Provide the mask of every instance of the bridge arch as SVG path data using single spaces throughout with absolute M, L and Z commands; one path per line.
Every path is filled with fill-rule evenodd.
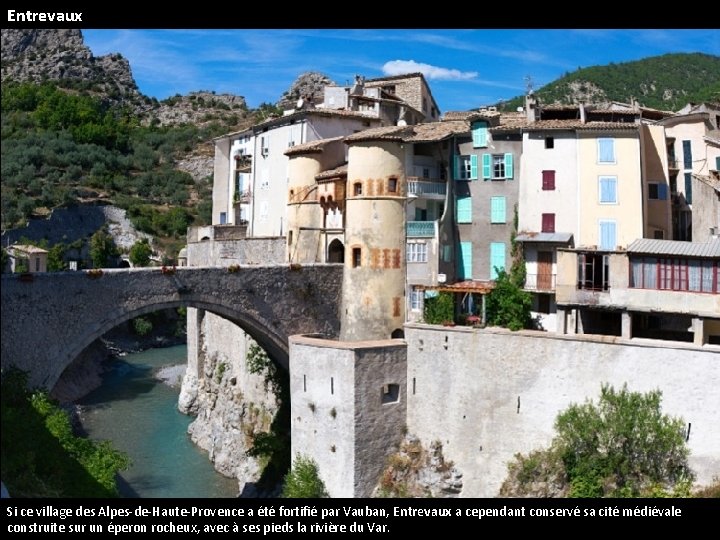
M 187 267 L 179 268 L 173 273 L 164 273 L 159 269 L 134 269 L 106 270 L 99 276 L 84 272 L 34 274 L 31 281 L 12 276 L 2 276 L 2 368 L 13 365 L 29 372 L 29 383 L 33 386 L 53 387 L 66 367 L 94 341 L 124 321 L 157 310 L 184 306 L 207 310 L 235 323 L 251 336 L 284 368 L 288 369 L 288 339 L 290 335 L 306 333 L 338 334 L 342 266 L 327 264 L 302 266 L 252 266 L 231 269 Z

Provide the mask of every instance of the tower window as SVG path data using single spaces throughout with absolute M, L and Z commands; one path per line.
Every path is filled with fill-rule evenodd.
M 352 249 L 352 268 L 356 268 L 361 266 L 361 248 L 359 247 L 355 247 L 353 248 Z
M 356 182 L 355 184 L 354 182 L 353 191 L 354 195 L 357 196 L 362 195 L 362 183 L 360 182 Z
M 397 178 L 391 177 L 388 181 L 388 192 L 391 193 L 396 193 L 397 191 Z

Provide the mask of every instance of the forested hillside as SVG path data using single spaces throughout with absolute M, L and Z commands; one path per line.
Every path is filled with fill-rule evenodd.
M 720 101 L 720 57 L 698 53 L 687 54 L 668 54 L 625 63 L 588 67 L 569 73 L 537 90 L 536 94 L 543 103 L 575 103 L 582 101 L 594 103 L 612 101 L 628 102 L 633 97 L 646 107 L 676 111 L 689 102 Z M 523 105 L 522 95 L 500 104 L 504 109 L 511 110 Z

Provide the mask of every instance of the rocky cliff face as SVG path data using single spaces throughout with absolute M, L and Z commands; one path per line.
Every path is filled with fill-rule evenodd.
M 324 98 L 324 86 L 337 84 L 327 76 L 318 72 L 305 72 L 298 77 L 292 84 L 288 90 L 284 93 L 276 105 L 282 109 L 290 109 L 296 107 L 298 99 L 312 96 L 315 103 L 321 103 Z
M 3 29 L 1 33 L 1 73 L 2 81 L 41 82 L 48 79 L 59 81 L 65 86 L 88 90 L 113 102 L 127 104 L 140 111 L 149 104 L 150 100 L 141 95 L 133 78 L 128 60 L 118 54 L 95 57 L 84 43 L 81 31 L 77 29 Z
M 252 342 L 239 328 L 227 321 L 211 314 L 205 314 L 197 339 L 197 358 L 189 356 L 188 368 L 182 384 L 178 407 L 183 413 L 197 415 L 188 431 L 194 443 L 208 452 L 216 470 L 229 477 L 238 478 L 240 492 L 257 495 L 252 486 L 259 480 L 264 463 L 259 459 L 246 455 L 252 447 L 256 434 L 268 432 L 278 409 L 277 399 L 261 375 L 250 373 L 246 361 L 248 348 Z

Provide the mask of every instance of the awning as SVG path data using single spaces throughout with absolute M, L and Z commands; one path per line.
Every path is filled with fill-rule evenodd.
M 528 242 L 543 243 L 556 243 L 567 244 L 572 242 L 573 237 L 573 233 L 566 233 L 558 232 L 560 233 L 530 232 L 526 232 L 517 235 L 515 239 L 516 241 L 530 243 Z

